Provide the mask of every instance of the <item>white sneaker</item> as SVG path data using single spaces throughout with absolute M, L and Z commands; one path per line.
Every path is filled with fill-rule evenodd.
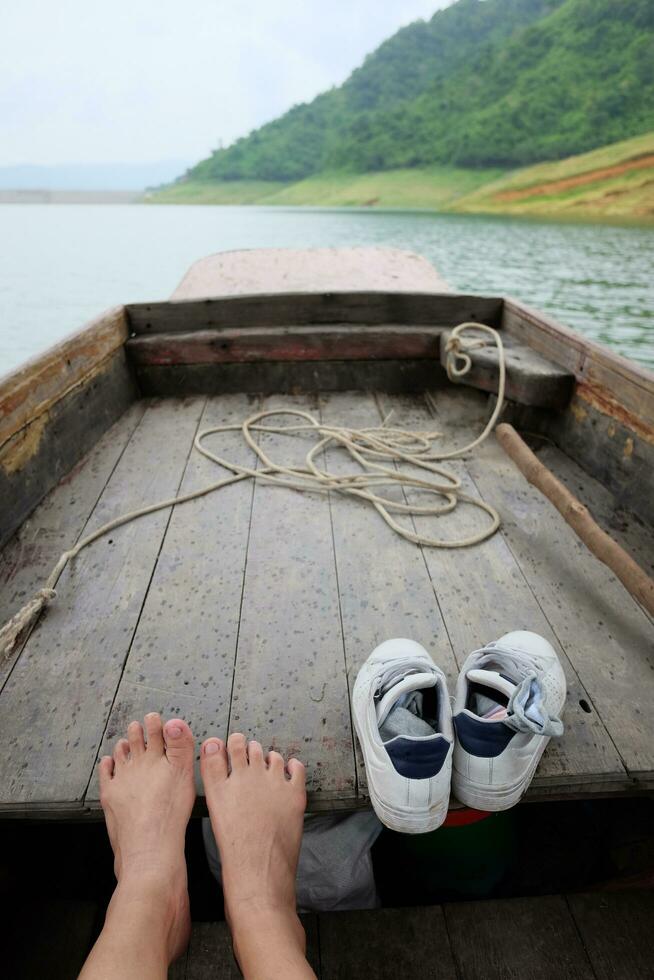
M 563 734 L 563 726 L 560 717 L 566 698 L 566 679 L 556 653 L 549 642 L 537 634 L 526 631 L 513 631 L 469 655 L 458 678 L 453 718 L 456 735 L 452 781 L 452 792 L 460 802 L 476 809 L 487 811 L 505 810 L 516 804 L 528 788 L 550 737 Z
M 442 824 L 448 812 L 453 743 L 451 709 L 444 675 L 421 645 L 409 639 L 392 639 L 383 643 L 372 652 L 358 674 L 352 697 L 354 722 L 364 758 L 371 801 L 380 821 L 391 829 L 405 833 L 421 833 L 434 830 Z

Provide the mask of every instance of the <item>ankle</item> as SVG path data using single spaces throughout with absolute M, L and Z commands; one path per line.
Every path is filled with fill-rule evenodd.
M 180 906 L 186 898 L 187 892 L 186 880 L 178 877 L 177 880 L 155 869 L 146 871 L 130 868 L 122 871 L 109 906 L 109 911 L 117 907 L 123 914 L 127 908 L 131 910 L 133 914 L 158 920 L 165 931 L 174 925 Z
M 232 937 L 235 956 L 245 976 L 251 975 L 259 963 L 271 965 L 270 958 L 275 960 L 275 950 L 283 950 L 285 958 L 291 960 L 298 958 L 304 960 L 306 949 L 306 935 L 295 908 L 259 905 L 255 903 L 245 907 L 227 907 L 227 917 Z
M 291 903 L 273 902 L 259 896 L 247 899 L 231 900 L 226 894 L 225 903 L 226 916 L 232 930 L 241 928 L 246 929 L 255 923 L 260 923 L 274 925 L 281 923 L 294 923 L 299 922 L 295 904 Z
M 116 905 L 122 909 L 128 906 L 141 907 L 145 910 L 163 910 L 167 915 L 169 907 L 174 910 L 177 900 L 179 887 L 171 887 L 171 879 L 156 871 L 140 871 L 134 867 L 122 870 L 110 903 L 109 909 Z
M 169 888 L 172 882 L 177 887 L 181 882 L 185 887 L 186 881 L 186 869 L 183 839 L 180 845 L 163 851 L 159 848 L 149 848 L 127 849 L 121 850 L 117 856 L 117 863 L 119 870 L 116 875 L 120 882 L 124 879 L 129 880 L 131 885 L 142 881 L 147 888 L 154 888 L 163 883 Z
M 180 926 L 185 926 L 188 915 L 188 901 L 186 888 L 171 887 L 171 882 L 154 873 L 139 874 L 122 874 L 107 909 L 106 926 L 111 931 L 115 930 L 118 934 L 134 933 L 139 936 L 149 936 L 149 944 L 153 950 L 160 950 L 169 963 L 174 958 L 179 940 Z

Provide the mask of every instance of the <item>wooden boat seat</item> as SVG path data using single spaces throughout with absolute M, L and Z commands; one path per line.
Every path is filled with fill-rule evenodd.
M 401 326 L 390 324 L 373 325 L 356 329 L 351 324 L 291 325 L 281 331 L 276 327 L 243 328 L 222 325 L 183 332 L 180 318 L 180 332 L 165 330 L 133 336 L 126 342 L 126 350 L 140 377 L 146 384 L 158 373 L 155 369 L 174 366 L 179 373 L 191 368 L 203 365 L 204 387 L 210 384 L 210 364 L 221 384 L 226 374 L 218 366 L 230 364 L 339 361 L 438 361 L 444 369 L 448 358 L 447 345 L 452 330 L 432 325 Z M 575 385 L 575 376 L 508 335 L 503 338 L 507 375 L 506 398 L 521 405 L 547 409 L 562 409 L 569 401 Z M 498 381 L 498 349 L 492 345 L 472 351 L 472 368 L 460 382 L 485 391 L 496 393 Z M 265 391 L 269 386 L 262 378 L 259 383 Z M 432 384 L 437 380 L 436 372 L 432 371 Z M 194 372 L 185 371 L 185 379 Z
M 505 353 L 506 375 L 506 398 L 521 405 L 547 409 L 562 409 L 568 404 L 574 389 L 575 377 L 572 372 L 555 364 L 531 348 L 505 333 L 502 338 Z M 471 352 L 472 365 L 470 371 L 456 383 L 464 384 L 487 392 L 498 393 L 498 349 L 491 344 Z M 443 368 L 447 365 L 448 353 L 447 346 L 452 330 L 441 330 L 440 343 L 440 361 Z

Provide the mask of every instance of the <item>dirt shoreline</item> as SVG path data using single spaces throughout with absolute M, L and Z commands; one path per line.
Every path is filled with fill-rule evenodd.
M 531 197 L 544 196 L 591 184 L 630 172 L 654 167 L 654 154 L 644 154 L 612 166 L 593 170 L 577 175 L 510 191 L 501 192 L 494 195 L 494 200 L 507 202 L 527 199 Z

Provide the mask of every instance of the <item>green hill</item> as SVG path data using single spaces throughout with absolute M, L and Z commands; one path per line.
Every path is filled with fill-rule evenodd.
M 409 25 L 380 46 L 344 84 L 289 112 L 194 166 L 176 187 L 182 192 L 184 182 L 205 187 L 213 182 L 258 182 L 254 197 L 260 196 L 262 181 L 278 192 L 282 185 L 325 174 L 343 182 L 347 175 L 418 168 L 512 168 L 580 153 L 654 129 L 654 5 L 651 0 L 461 0 L 426 21 Z
M 411 208 L 480 213 L 501 213 L 586 218 L 633 219 L 645 223 L 654 223 L 654 131 L 650 133 L 559 161 L 543 163 L 509 172 L 440 166 L 392 170 L 359 174 L 343 172 L 320 174 L 296 182 L 248 181 L 193 181 L 173 184 L 150 199 L 158 203 L 199 204 L 248 204 L 293 206 Z

